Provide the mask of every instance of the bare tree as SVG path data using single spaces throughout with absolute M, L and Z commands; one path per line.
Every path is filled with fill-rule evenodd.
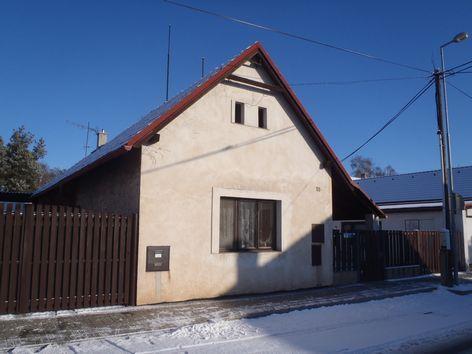
M 397 174 L 395 170 L 391 165 L 389 165 L 383 169 L 380 167 L 375 165 L 372 159 L 358 155 L 351 159 L 350 164 L 353 176 L 359 178 L 367 178 L 372 177 L 389 176 Z

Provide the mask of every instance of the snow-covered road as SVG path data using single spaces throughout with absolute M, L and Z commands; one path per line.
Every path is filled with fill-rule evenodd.
M 355 304 L 333 306 L 273 315 L 260 318 L 231 321 L 221 321 L 184 327 L 171 333 L 141 333 L 130 335 L 90 340 L 43 347 L 16 348 L 14 352 L 65 352 L 70 353 L 93 352 L 115 352 L 149 353 L 165 351 L 174 352 L 238 352 L 370 352 L 395 351 L 412 352 L 425 349 L 430 350 L 459 339 L 472 338 L 472 295 L 461 296 L 451 293 L 442 287 L 433 292 Z

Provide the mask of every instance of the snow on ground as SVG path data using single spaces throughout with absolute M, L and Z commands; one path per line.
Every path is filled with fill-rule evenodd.
M 444 287 L 432 292 L 355 304 L 341 305 L 272 315 L 260 318 L 231 321 L 218 321 L 184 327 L 172 332 L 150 332 L 41 347 L 27 348 L 15 348 L 14 353 L 82 353 L 97 352 L 101 353 L 118 352 L 148 353 L 161 352 L 227 352 L 231 353 L 252 352 L 372 352 L 394 351 L 413 352 L 427 346 L 438 345 L 460 338 L 472 338 L 472 295 L 461 296 L 450 292 Z

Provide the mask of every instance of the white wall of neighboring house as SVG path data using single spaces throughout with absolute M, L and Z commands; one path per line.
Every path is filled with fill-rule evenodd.
M 389 212 L 386 209 L 387 218 L 381 221 L 383 230 L 399 230 L 408 231 L 413 230 L 411 226 L 417 223 L 420 231 L 441 231 L 444 227 L 444 216 L 442 211 L 425 211 Z M 460 213 L 456 215 L 456 223 L 457 231 L 462 231 L 464 238 L 464 248 L 466 263 L 468 265 L 472 264 L 472 209 L 464 210 Z
M 469 267 L 469 270 L 472 266 L 472 208 L 468 208 L 470 209 L 467 209 L 462 212 L 463 217 L 464 243 L 466 263 Z
M 397 212 L 389 212 L 384 210 L 387 214 L 387 218 L 381 221 L 382 223 L 382 229 L 387 230 L 402 230 L 407 231 L 411 230 L 411 225 L 414 225 L 417 221 L 419 225 L 419 230 L 432 231 L 436 230 L 439 231 L 443 229 L 444 220 L 442 211 L 419 211 Z

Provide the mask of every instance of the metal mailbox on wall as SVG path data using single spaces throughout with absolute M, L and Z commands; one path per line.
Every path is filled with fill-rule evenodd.
M 147 272 L 160 271 L 169 271 L 170 246 L 147 246 L 146 269 Z

